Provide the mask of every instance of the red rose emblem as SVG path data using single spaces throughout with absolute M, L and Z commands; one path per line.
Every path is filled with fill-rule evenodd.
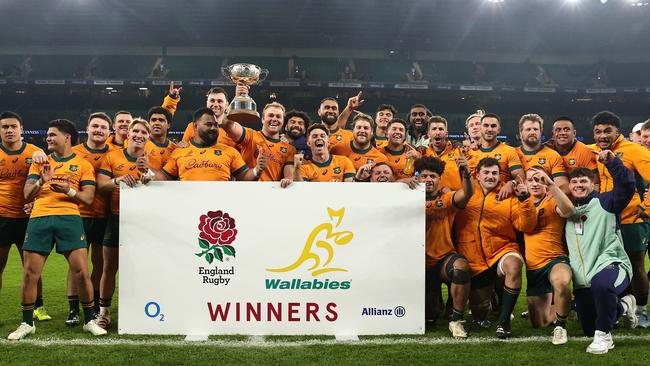
M 210 211 L 200 217 L 200 222 L 198 228 L 200 231 L 199 237 L 214 245 L 214 244 L 225 245 L 230 244 L 235 240 L 237 233 L 236 227 L 234 219 L 230 217 L 228 213 L 218 210 L 217 212 Z

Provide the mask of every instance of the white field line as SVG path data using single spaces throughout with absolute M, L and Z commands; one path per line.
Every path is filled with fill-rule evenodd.
M 546 343 L 550 345 L 551 335 L 547 337 L 536 336 L 513 338 L 506 340 L 501 340 L 491 337 L 470 337 L 465 340 L 456 340 L 452 338 L 437 338 L 415 337 L 393 338 L 380 338 L 362 339 L 358 341 L 338 341 L 334 339 L 323 340 L 319 339 L 293 341 L 289 340 L 268 340 L 261 336 L 253 336 L 246 340 L 213 340 L 194 342 L 189 342 L 181 340 L 140 340 L 113 338 L 67 339 L 52 338 L 36 339 L 27 338 L 17 342 L 4 339 L 0 340 L 0 346 L 26 344 L 45 347 L 50 346 L 64 346 L 87 345 L 110 346 L 118 345 L 131 346 L 174 346 L 181 347 L 188 346 L 233 347 L 246 348 L 257 347 L 261 348 L 280 347 L 298 347 L 319 345 L 324 346 L 340 345 L 355 346 L 382 345 L 452 345 L 500 343 Z M 650 341 L 650 335 L 614 335 L 614 341 L 627 340 L 637 340 Z M 588 343 L 593 339 L 585 337 L 571 337 L 568 342 Z

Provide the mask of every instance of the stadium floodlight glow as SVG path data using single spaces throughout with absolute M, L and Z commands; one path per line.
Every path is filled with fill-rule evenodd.
M 505 1 L 503 0 L 487 0 L 487 2 L 492 3 L 502 3 Z
M 115 88 L 109 87 L 104 88 L 107 90 L 112 90 Z
M 140 86 L 139 90 L 145 91 L 149 89 L 146 87 L 141 87 Z
M 607 2 L 607 0 L 600 0 L 601 4 L 606 4 Z

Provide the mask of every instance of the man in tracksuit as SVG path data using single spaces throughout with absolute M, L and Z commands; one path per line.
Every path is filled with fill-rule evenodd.
M 567 219 L 565 233 L 573 275 L 574 293 L 577 312 L 585 335 L 594 337 L 593 342 L 587 347 L 587 352 L 598 354 L 606 353 L 615 346 L 610 332 L 618 318 L 623 314 L 634 328 L 638 319 L 636 315 L 636 303 L 633 295 L 628 295 L 619 300 L 618 296 L 629 286 L 632 275 L 632 266 L 623 246 L 620 229 L 620 214 L 628 204 L 635 192 L 635 179 L 633 175 L 614 154 L 610 149 L 598 153 L 598 159 L 607 169 L 613 178 L 613 190 L 601 194 L 594 190 L 594 172 L 585 168 L 578 168 L 571 173 L 569 186 L 573 199 L 574 209 L 570 212 L 557 212 Z

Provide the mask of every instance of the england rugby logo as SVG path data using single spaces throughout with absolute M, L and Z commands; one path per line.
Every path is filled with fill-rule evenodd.
M 198 227 L 199 231 L 198 243 L 202 252 L 194 254 L 198 257 L 203 257 L 210 265 L 215 259 L 223 261 L 225 255 L 235 257 L 235 250 L 232 245 L 238 233 L 236 226 L 235 219 L 228 214 L 218 209 L 218 211 L 209 211 L 205 214 L 201 215 Z

